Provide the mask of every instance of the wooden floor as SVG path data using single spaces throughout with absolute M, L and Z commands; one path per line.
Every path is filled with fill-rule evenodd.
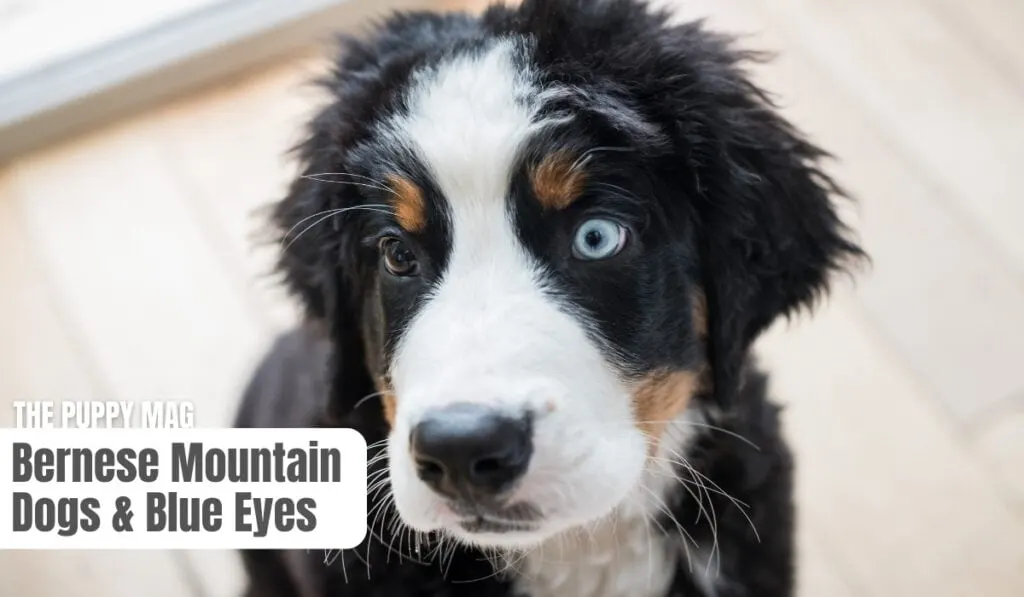
M 758 346 L 774 377 L 798 457 L 802 595 L 837 597 L 1018 597 L 1024 594 L 1024 37 L 1024 2 L 1007 0 L 687 0 L 680 17 L 709 16 L 713 26 L 747 34 L 746 45 L 780 52 L 777 61 L 755 72 L 761 82 L 780 95 L 786 113 L 842 159 L 833 170 L 860 199 L 852 214 L 875 265 L 856 285 L 846 282 L 816 318 L 778 326 Z M 290 171 L 281 156 L 315 97 L 298 85 L 321 67 L 316 59 L 299 58 L 25 159 L 0 172 L 0 403 L 18 399 L 193 399 L 201 425 L 225 424 L 254 362 L 275 332 L 294 322 L 294 311 L 265 276 L 269 253 L 251 248 L 252 209 L 279 196 Z M 241 581 L 232 553 L 95 552 L 56 553 L 0 552 L 0 594 L 33 597 L 226 597 L 235 595 Z M 12 410 L 0 404 L 0 424 L 12 424 Z

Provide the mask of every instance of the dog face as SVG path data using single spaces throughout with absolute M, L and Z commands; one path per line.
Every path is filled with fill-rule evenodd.
M 543 89 L 524 40 L 512 38 L 485 43 L 413 73 L 401 101 L 403 109 L 381 120 L 349 166 L 360 179 L 385 182 L 368 201 L 385 207 L 365 220 L 366 244 L 377 248 L 377 268 L 365 332 L 380 360 L 380 384 L 392 428 L 389 452 L 393 493 L 402 518 L 417 530 L 444 528 L 464 539 L 485 544 L 528 543 L 606 514 L 635 490 L 662 428 L 682 413 L 694 389 L 699 358 L 692 306 L 697 296 L 695 252 L 687 239 L 658 207 L 655 188 L 642 164 L 644 135 L 658 138 L 637 121 L 638 130 L 616 134 L 612 122 L 600 122 L 579 90 L 556 86 Z
M 651 492 L 652 471 L 686 448 L 672 432 L 702 409 L 694 405 L 704 370 L 718 397 L 701 408 L 727 409 L 728 391 L 749 341 L 775 317 L 810 299 L 841 252 L 851 252 L 828 200 L 828 181 L 813 167 L 818 151 L 795 136 L 737 71 L 725 43 L 694 28 L 675 29 L 631 2 L 564 4 L 553 14 L 548 3 L 528 3 L 518 10 L 494 9 L 481 19 L 416 15 L 392 19 L 371 42 L 352 42 L 330 87 L 337 100 L 314 121 L 310 138 L 300 150 L 305 170 L 274 214 L 284 237 L 283 270 L 314 316 L 333 320 L 339 345 L 359 337 L 358 362 L 340 364 L 366 370 L 380 395 L 388 431 L 389 476 L 398 512 L 405 523 L 419 531 L 442 530 L 469 543 L 495 547 L 527 546 L 603 517 Z M 624 56 L 593 57 L 582 43 L 549 33 L 550 22 L 568 18 L 619 34 Z M 355 399 L 334 388 L 343 409 Z

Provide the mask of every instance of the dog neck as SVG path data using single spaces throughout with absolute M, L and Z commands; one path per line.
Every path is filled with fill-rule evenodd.
M 578 529 L 555 537 L 528 552 L 507 554 L 505 564 L 514 573 L 517 593 L 531 597 L 662 597 L 667 594 L 680 563 L 691 566 L 695 579 L 708 595 L 714 595 L 712 579 L 702 564 L 705 551 L 686 544 L 687 540 L 673 522 L 668 522 L 672 492 L 683 491 L 676 464 L 700 428 L 701 414 L 695 409 L 689 409 L 666 429 L 655 456 L 650 458 L 640 484 L 612 515 L 586 528 Z

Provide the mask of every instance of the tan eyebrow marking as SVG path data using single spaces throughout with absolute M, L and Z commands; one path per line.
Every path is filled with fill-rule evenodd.
M 586 178 L 584 172 L 578 168 L 576 162 L 568 152 L 558 151 L 545 156 L 530 172 L 530 178 L 534 193 L 537 199 L 545 209 L 562 210 L 569 206 L 581 195 Z
M 426 206 L 423 193 L 420 187 L 406 177 L 395 174 L 387 175 L 388 182 L 395 194 L 393 201 L 396 219 L 401 227 L 407 231 L 415 233 L 422 232 L 426 225 Z

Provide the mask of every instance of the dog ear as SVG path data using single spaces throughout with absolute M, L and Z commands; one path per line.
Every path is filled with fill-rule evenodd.
M 718 122 L 704 130 L 711 131 L 701 147 L 700 167 L 694 183 L 699 223 L 698 230 L 709 333 L 708 356 L 713 373 L 714 393 L 720 405 L 727 408 L 729 397 L 737 394 L 747 353 L 754 340 L 775 320 L 811 306 L 827 292 L 830 275 L 865 257 L 839 216 L 836 203 L 845 195 L 821 167 L 828 156 L 779 115 L 768 96 L 733 69 L 720 99 Z
M 367 366 L 358 309 L 361 302 L 360 288 L 364 284 L 365 272 L 360 271 L 358 231 L 353 229 L 356 218 L 346 218 L 343 209 L 357 204 L 360 200 L 354 186 L 330 178 L 343 164 L 347 144 L 342 122 L 332 107 L 327 107 L 311 121 L 307 138 L 294 149 L 300 170 L 283 199 L 272 206 L 270 217 L 273 239 L 279 246 L 277 266 L 289 291 L 304 307 L 307 320 L 330 336 L 331 351 L 326 363 L 329 397 L 325 424 L 339 424 L 359 398 L 373 391 L 372 378 Z

